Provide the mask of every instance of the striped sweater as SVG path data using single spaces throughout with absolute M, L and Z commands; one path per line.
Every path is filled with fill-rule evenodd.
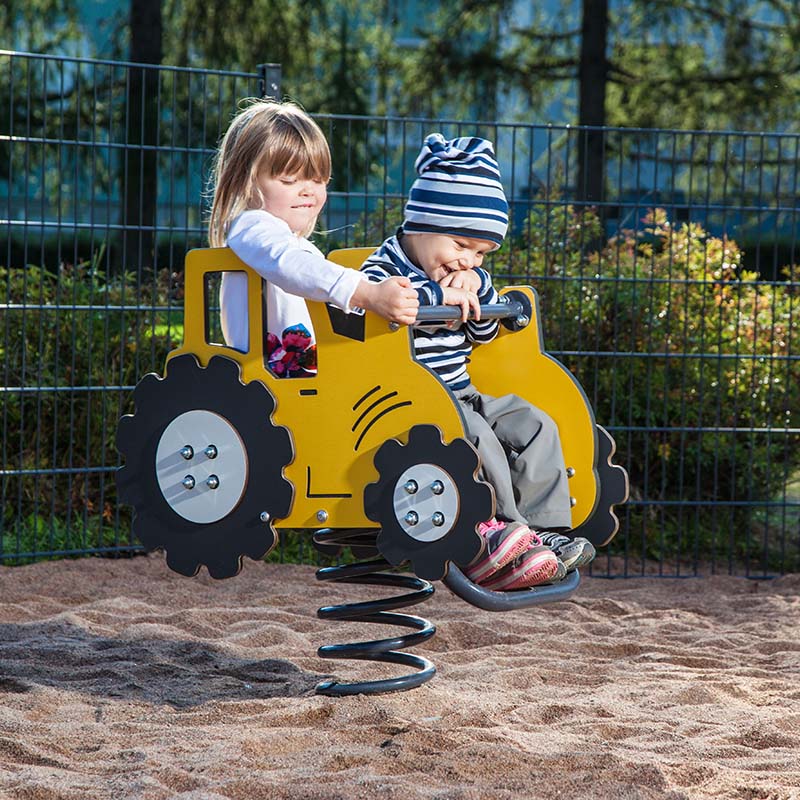
M 498 322 L 494 320 L 476 322 L 471 320 L 466 323 L 456 323 L 455 327 L 449 328 L 442 324 L 418 325 L 414 327 L 414 344 L 417 359 L 431 369 L 453 390 L 464 388 L 470 383 L 467 367 L 473 343 L 486 343 L 494 339 L 498 330 Z M 437 283 L 429 279 L 423 270 L 412 263 L 403 250 L 397 235 L 385 241 L 365 262 L 361 269 L 371 281 L 377 282 L 393 276 L 402 276 L 410 279 L 412 288 L 416 289 L 421 306 L 441 305 L 443 301 L 443 290 Z M 481 304 L 498 303 L 498 295 L 492 284 L 490 274 L 481 268 L 475 268 L 481 279 L 481 285 L 478 295 Z

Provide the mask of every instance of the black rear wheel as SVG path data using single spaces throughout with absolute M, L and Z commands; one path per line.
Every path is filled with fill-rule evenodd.
M 570 532 L 571 537 L 584 537 L 597 547 L 605 546 L 613 539 L 619 528 L 619 520 L 616 514 L 615 506 L 626 502 L 629 494 L 629 484 L 627 471 L 622 467 L 611 462 L 617 446 L 610 434 L 602 427 L 598 425 L 598 463 L 597 470 L 599 485 L 599 494 L 595 510 L 585 522 Z

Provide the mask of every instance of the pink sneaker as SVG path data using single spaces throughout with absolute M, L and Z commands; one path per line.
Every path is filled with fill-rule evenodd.
M 486 546 L 476 562 L 469 566 L 465 571 L 466 575 L 474 582 L 481 583 L 511 563 L 514 559 L 528 551 L 539 540 L 528 527 L 518 522 L 501 522 L 494 518 L 489 521 L 478 526 L 478 533 L 483 537 Z
M 529 588 L 549 581 L 556 575 L 559 565 L 559 559 L 547 546 L 537 545 L 532 547 L 526 552 L 516 558 L 503 569 L 497 572 L 480 583 L 487 589 L 495 591 L 508 591 Z

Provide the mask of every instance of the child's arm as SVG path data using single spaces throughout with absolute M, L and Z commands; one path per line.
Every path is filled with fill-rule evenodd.
M 491 277 L 487 271 L 478 267 L 470 269 L 449 273 L 440 282 L 442 286 L 452 286 L 465 288 L 475 292 L 480 304 L 493 304 L 499 302 L 499 296 L 492 283 Z M 480 322 L 480 314 L 476 313 L 474 319 L 466 321 L 465 332 L 469 340 L 478 343 L 485 343 L 494 339 L 499 329 L 499 324 L 497 320 L 491 320 Z
M 417 298 L 407 281 L 396 279 L 384 287 L 371 287 L 359 271 L 343 267 L 325 259 L 313 246 L 293 235 L 285 222 L 262 210 L 250 210 L 239 216 L 232 224 L 227 237 L 227 244 L 242 260 L 267 280 L 289 293 L 320 302 L 330 302 L 348 312 L 363 307 L 393 321 L 408 324 L 416 319 Z
M 476 294 L 468 289 L 447 286 L 443 287 L 443 303 L 447 305 L 460 306 L 462 311 L 461 322 L 468 323 L 470 310 L 474 313 L 476 319 L 480 319 L 480 302 Z
M 417 280 L 414 286 L 420 306 L 447 305 L 456 305 L 462 308 L 462 321 L 467 321 L 470 309 L 479 317 L 480 311 L 480 303 L 476 294 L 466 289 L 441 285 L 431 280 Z M 396 281 L 401 272 L 389 262 L 383 261 L 367 261 L 362 267 L 362 271 L 371 282 L 383 282 L 393 277 Z
M 360 281 L 350 300 L 354 306 L 366 309 L 394 322 L 405 325 L 412 325 L 416 320 L 417 311 L 419 304 L 416 292 L 412 289 L 410 279 L 403 277 L 393 277 L 379 283 L 374 283 L 366 279 Z

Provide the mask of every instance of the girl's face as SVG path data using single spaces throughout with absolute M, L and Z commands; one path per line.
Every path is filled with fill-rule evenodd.
M 262 209 L 285 221 L 289 226 L 292 232 L 298 235 L 307 235 L 313 227 L 327 199 L 326 181 L 300 177 L 300 175 L 283 175 L 270 177 L 263 173 L 257 180 L 263 199 Z

